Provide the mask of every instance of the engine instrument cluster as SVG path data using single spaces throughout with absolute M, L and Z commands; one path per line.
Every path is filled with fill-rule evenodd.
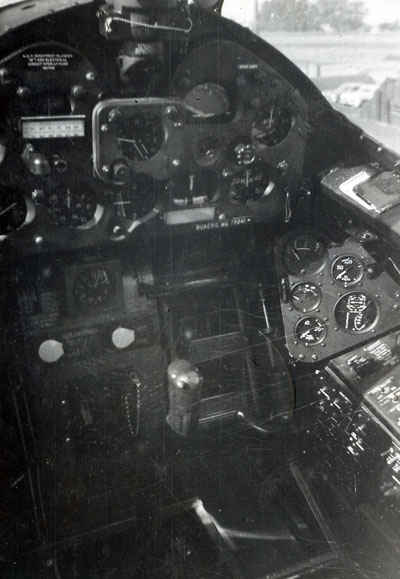
M 330 241 L 316 231 L 294 231 L 282 240 L 276 251 L 281 277 L 281 308 L 284 322 L 287 345 L 290 355 L 296 360 L 306 362 L 314 362 L 330 357 L 367 339 L 376 334 L 384 333 L 400 324 L 400 294 L 398 286 L 386 272 L 381 270 L 363 246 L 350 238 L 339 246 Z

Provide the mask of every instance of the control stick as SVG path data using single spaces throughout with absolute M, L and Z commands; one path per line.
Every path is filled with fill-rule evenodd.
M 182 359 L 176 359 L 171 362 L 168 367 L 169 408 L 167 419 L 167 423 L 175 433 L 185 437 L 193 433 L 196 429 L 199 421 L 200 409 L 201 391 L 203 379 L 198 369 L 192 365 L 189 361 Z

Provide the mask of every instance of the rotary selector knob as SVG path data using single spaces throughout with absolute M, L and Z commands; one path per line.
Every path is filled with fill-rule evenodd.
M 256 157 L 256 153 L 252 143 L 248 142 L 239 142 L 234 148 L 234 157 L 235 161 L 238 166 L 248 166 L 255 162 Z
M 112 173 L 114 181 L 121 183 L 125 183 L 129 181 L 130 174 L 130 170 L 128 164 L 124 160 L 120 160 L 115 162 L 112 166 Z

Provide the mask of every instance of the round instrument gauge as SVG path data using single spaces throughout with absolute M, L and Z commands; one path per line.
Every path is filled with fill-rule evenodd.
M 337 324 L 341 329 L 354 334 L 366 333 L 372 329 L 378 320 L 379 314 L 378 304 L 364 292 L 350 292 L 340 298 L 335 307 L 335 317 Z
M 321 318 L 313 316 L 311 316 L 300 319 L 296 325 L 295 331 L 295 335 L 298 342 L 305 346 L 310 347 L 320 344 L 326 339 L 328 332 L 327 326 Z
M 119 120 L 117 128 L 117 139 L 122 155 L 133 161 L 140 162 L 147 161 L 155 156 L 159 151 L 164 141 L 164 129 L 162 123 L 160 114 L 152 112 L 142 113 L 120 121 Z
M 185 106 L 193 113 L 194 118 L 214 119 L 222 117 L 230 113 L 230 101 L 225 88 L 215 83 L 209 82 L 210 83 L 199 84 L 192 88 L 186 95 L 184 99 Z
M 35 209 L 32 201 L 26 198 L 21 192 L 11 188 L 4 188 L 0 186 L 0 236 L 6 236 L 33 221 L 35 214 Z
M 278 103 L 271 103 L 270 105 L 262 109 L 262 113 L 258 112 L 252 128 L 252 134 L 254 139 L 257 143 L 271 147 L 278 145 L 287 137 L 293 124 L 293 116 L 288 107 Z
M 318 308 L 320 304 L 321 300 L 321 293 L 320 289 L 316 284 L 308 282 L 303 282 L 305 283 L 300 283 L 295 286 L 294 287 L 291 292 L 291 302 L 294 308 L 299 311 L 306 313 L 314 310 Z
M 332 265 L 331 273 L 334 281 L 344 287 L 349 287 L 357 284 L 362 280 L 364 272 L 364 267 L 360 258 L 353 255 L 342 255 L 335 259 Z
M 252 166 L 237 174 L 233 177 L 229 187 L 229 194 L 232 201 L 244 203 L 249 200 L 255 201 L 268 196 L 275 188 L 268 171 L 264 165 L 256 163 Z
M 290 238 L 284 249 L 283 256 L 283 261 L 288 272 L 293 275 L 311 273 L 315 272 L 323 266 L 325 262 L 326 251 L 323 242 L 310 233 L 300 233 Z
M 73 287 L 73 294 L 75 303 L 79 308 L 103 306 L 107 305 L 114 296 L 116 287 L 114 276 L 110 270 L 100 265 L 95 267 L 89 267 L 80 271 L 75 279 Z
M 63 190 L 56 186 L 51 192 L 42 192 L 38 197 L 40 203 L 46 207 L 53 223 L 58 226 L 63 227 L 69 227 L 79 229 L 89 229 L 99 222 L 104 212 L 103 206 L 98 204 L 94 192 L 85 187 L 85 185 L 78 185 L 73 189 L 68 187 Z

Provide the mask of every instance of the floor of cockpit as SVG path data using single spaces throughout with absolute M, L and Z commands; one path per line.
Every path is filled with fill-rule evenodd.
M 70 502 L 52 511 L 48 529 L 58 530 L 58 536 L 47 536 L 45 547 L 21 558 L 11 577 L 26 577 L 27 570 L 39 565 L 37 576 L 64 578 L 133 578 L 175 579 L 220 577 L 255 578 L 306 577 L 308 571 L 324 568 L 322 577 L 352 577 L 348 570 L 342 576 L 337 569 L 344 569 L 341 556 L 323 514 L 315 503 L 312 492 L 296 463 L 293 444 L 295 436 L 291 432 L 262 441 L 243 431 L 232 431 L 231 426 L 221 425 L 217 430 L 186 443 L 166 430 L 162 433 L 162 451 L 153 452 L 150 446 L 131 448 L 98 466 L 96 478 L 93 474 L 94 463 L 86 462 L 86 469 L 82 468 L 80 480 L 70 481 Z M 49 575 L 39 574 L 39 567 Z

